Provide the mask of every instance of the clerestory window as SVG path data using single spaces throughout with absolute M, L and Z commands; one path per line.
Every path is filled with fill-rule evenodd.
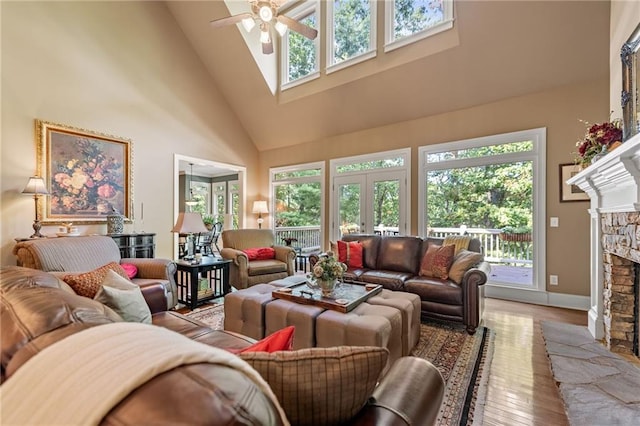
M 385 51 L 389 51 L 451 28 L 453 24 L 453 0 L 390 0 L 385 2 L 385 20 L 386 36 Z
M 375 56 L 376 36 L 376 2 L 367 0 L 335 0 L 327 3 L 328 48 L 327 73 Z
M 287 31 L 282 41 L 283 50 L 282 59 L 282 88 L 292 87 L 296 85 L 310 80 L 319 76 L 319 64 L 320 36 L 313 40 L 307 38 L 294 31 Z M 306 25 L 315 29 L 319 29 L 319 19 L 320 13 L 316 2 L 310 2 L 294 10 L 286 15 Z

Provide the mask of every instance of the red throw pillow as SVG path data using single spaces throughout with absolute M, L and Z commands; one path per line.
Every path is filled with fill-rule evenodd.
M 439 246 L 431 244 L 428 248 L 421 262 L 419 275 L 428 277 L 432 277 L 442 279 L 447 279 L 449 271 L 453 261 L 455 249 L 455 245 Z
M 293 342 L 295 327 L 293 326 L 289 326 L 273 333 L 250 346 L 237 352 L 237 353 L 248 352 L 273 352 L 287 350 L 291 350 L 293 346 Z
M 341 262 L 346 263 L 348 267 L 353 268 L 363 268 L 363 248 L 362 244 L 356 241 L 348 242 L 343 241 L 339 240 L 337 243 L 337 248 L 338 260 Z
M 247 256 L 249 261 L 256 260 L 262 260 L 275 259 L 275 249 L 271 247 L 263 247 L 259 248 L 251 248 L 242 250 Z
M 129 279 L 134 279 L 138 272 L 138 268 L 133 264 L 127 263 L 123 263 L 119 265 L 123 268 L 127 275 Z

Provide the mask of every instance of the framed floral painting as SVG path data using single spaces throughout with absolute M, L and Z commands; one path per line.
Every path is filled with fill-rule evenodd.
M 70 222 L 86 224 L 106 222 L 107 215 L 115 211 L 125 216 L 125 220 L 130 221 L 132 205 L 132 141 L 127 139 L 40 120 L 36 120 L 37 156 L 37 173 L 44 178 L 50 195 L 41 198 L 39 207 L 43 222 L 54 223 Z

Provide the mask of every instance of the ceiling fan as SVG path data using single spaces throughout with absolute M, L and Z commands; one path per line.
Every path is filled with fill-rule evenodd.
M 216 28 L 241 22 L 246 31 L 249 32 L 258 24 L 261 32 L 260 39 L 262 46 L 262 50 L 264 54 L 269 54 L 273 53 L 273 45 L 270 33 L 272 25 L 282 37 L 289 28 L 309 39 L 314 40 L 318 33 L 316 29 L 310 27 L 282 14 L 278 9 L 284 0 L 248 0 L 251 8 L 251 13 L 244 13 L 211 21 L 210 24 Z

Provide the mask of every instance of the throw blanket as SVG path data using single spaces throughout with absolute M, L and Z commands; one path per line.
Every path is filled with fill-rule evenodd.
M 193 341 L 182 335 L 157 326 L 145 324 L 123 322 L 96 326 L 70 336 L 46 348 L 34 356 L 0 387 L 0 399 L 2 403 L 2 423 L 6 425 L 36 425 L 40 424 L 79 425 L 98 424 L 109 411 L 131 392 L 157 375 L 182 365 L 206 362 L 225 365 L 240 371 L 252 380 L 271 400 L 285 424 L 289 425 L 283 410 L 269 386 L 259 374 L 240 358 L 224 350 Z
M 444 237 L 443 246 L 454 244 L 453 245 L 455 246 L 454 255 L 458 254 L 460 250 L 467 250 L 472 236 L 449 235 Z

